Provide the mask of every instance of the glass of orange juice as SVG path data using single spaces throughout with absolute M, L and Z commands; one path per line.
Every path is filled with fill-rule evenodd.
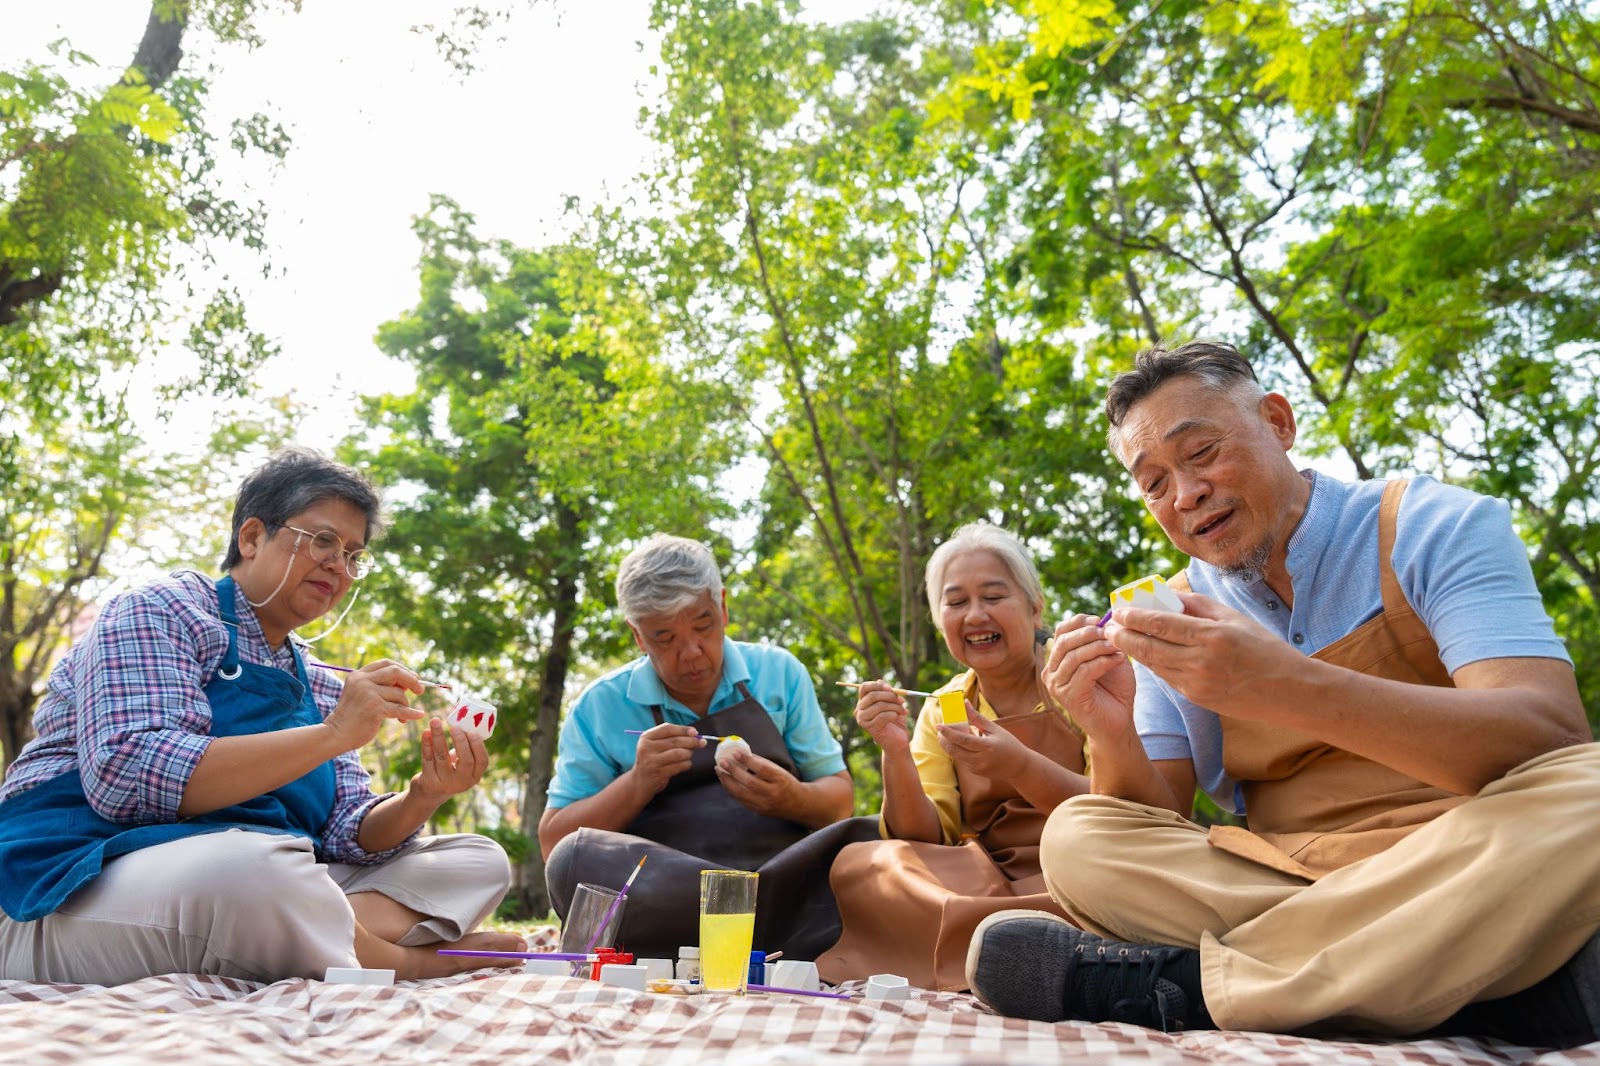
M 702 870 L 700 890 L 700 927 L 701 983 L 704 990 L 742 993 L 745 988 L 752 948 L 758 877 L 756 872 L 732 870 Z

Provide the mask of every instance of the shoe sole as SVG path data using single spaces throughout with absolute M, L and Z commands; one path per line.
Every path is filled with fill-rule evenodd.
M 998 911 L 984 918 L 976 927 L 970 941 L 965 961 L 964 974 L 968 987 L 979 1001 L 994 1009 L 977 990 L 974 981 L 978 958 L 984 934 L 989 927 L 1011 919 L 1022 918 L 1039 919 L 1065 926 L 1077 932 L 1082 931 L 1065 919 L 1046 911 L 1017 908 Z

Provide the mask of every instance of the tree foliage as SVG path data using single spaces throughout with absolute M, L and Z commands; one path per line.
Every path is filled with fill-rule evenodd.
M 198 389 L 238 394 L 273 346 L 248 326 L 236 291 L 214 285 L 200 308 L 173 308 L 168 301 L 184 258 L 219 240 L 259 245 L 260 212 L 230 198 L 214 178 L 215 139 L 199 122 L 206 81 L 182 71 L 182 42 L 194 31 L 232 42 L 249 37 L 253 0 L 217 0 L 195 4 L 156 0 L 130 65 L 108 85 L 98 83 L 96 63 L 63 41 L 51 47 L 51 59 L 0 72 L 0 483 L 7 487 L 0 513 L 0 755 L 8 765 L 27 736 L 44 672 L 71 631 L 86 598 L 128 522 L 195 474 L 195 465 L 153 453 L 131 428 L 124 400 L 133 371 L 166 345 L 178 322 L 188 318 L 187 350 L 198 366 L 193 374 L 164 379 L 167 409 Z M 238 134 L 239 143 L 283 150 L 270 124 L 258 119 Z
M 422 245 L 420 299 L 415 309 L 379 328 L 379 345 L 416 371 L 416 391 L 376 398 L 367 409 L 368 440 L 354 451 L 398 496 L 392 528 L 381 546 L 385 567 L 375 584 L 385 623 L 425 637 L 429 655 L 501 710 L 495 751 L 521 778 L 510 826 L 524 841 L 517 885 L 521 913 L 538 917 L 547 913 L 542 864 L 532 841 L 551 777 L 560 712 L 580 648 L 590 664 L 619 654 L 626 629 L 612 615 L 614 558 L 627 541 L 660 526 L 698 532 L 722 510 L 709 491 L 720 445 L 701 419 L 695 384 L 672 374 L 655 356 L 655 335 L 628 277 L 603 271 L 594 252 L 576 244 L 535 251 L 477 236 L 472 216 L 451 201 L 437 198 L 413 226 Z
M 921 570 L 937 544 L 962 523 L 987 517 L 1032 540 L 1057 592 L 1069 603 L 1102 582 L 1095 567 L 1120 567 L 1144 554 L 1136 516 L 1126 496 L 1109 489 L 1109 462 L 1089 426 L 1095 357 L 1048 343 L 1017 321 L 1028 310 L 1010 263 L 1016 145 L 981 122 L 942 118 L 936 110 L 944 85 L 971 60 L 961 39 L 929 39 L 915 22 L 883 17 L 833 27 L 806 22 L 794 3 L 660 2 L 654 7 L 668 89 L 651 122 L 666 159 L 651 188 L 661 218 L 653 245 L 661 262 L 660 304 L 683 351 L 737 386 L 735 416 L 767 473 L 752 513 L 757 529 L 743 572 L 745 611 L 759 633 L 796 650 L 821 680 L 892 675 L 908 685 L 933 684 L 953 669 L 928 615 Z M 845 695 L 824 684 L 824 697 L 850 750 L 862 744 Z
M 1596 625 L 1595 380 L 1600 369 L 1594 284 L 1597 138 L 1595 10 L 1591 4 L 1445 0 L 1427 3 L 1122 3 L 1113 7 L 1033 0 L 992 10 L 980 75 L 953 87 L 954 109 L 1011 104 L 1014 135 L 1028 140 L 1025 225 L 1017 240 L 1048 324 L 1142 318 L 1149 337 L 1207 332 L 1234 338 L 1301 407 L 1303 445 L 1363 477 L 1429 472 L 1512 501 L 1547 601 L 1570 638 L 1590 707 L 1600 692 L 1591 640 Z

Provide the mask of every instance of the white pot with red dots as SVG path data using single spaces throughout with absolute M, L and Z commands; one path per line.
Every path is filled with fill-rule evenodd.
M 452 731 L 487 740 L 493 733 L 497 716 L 497 709 L 489 703 L 470 697 L 462 697 L 444 719 L 446 723 Z

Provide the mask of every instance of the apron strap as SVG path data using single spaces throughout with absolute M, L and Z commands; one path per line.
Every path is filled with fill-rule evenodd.
M 240 675 L 241 669 L 237 645 L 238 619 L 234 609 L 235 583 L 231 576 L 224 576 L 215 585 L 220 616 L 228 633 L 228 645 L 223 659 L 218 668 L 217 677 L 227 681 L 236 680 Z M 300 680 L 305 681 L 303 669 Z
M 1396 479 L 1387 483 L 1383 492 L 1378 518 L 1380 581 L 1381 594 L 1385 615 L 1392 617 L 1411 609 L 1394 574 L 1392 560 L 1396 537 L 1397 520 L 1402 498 L 1408 486 L 1408 479 Z

